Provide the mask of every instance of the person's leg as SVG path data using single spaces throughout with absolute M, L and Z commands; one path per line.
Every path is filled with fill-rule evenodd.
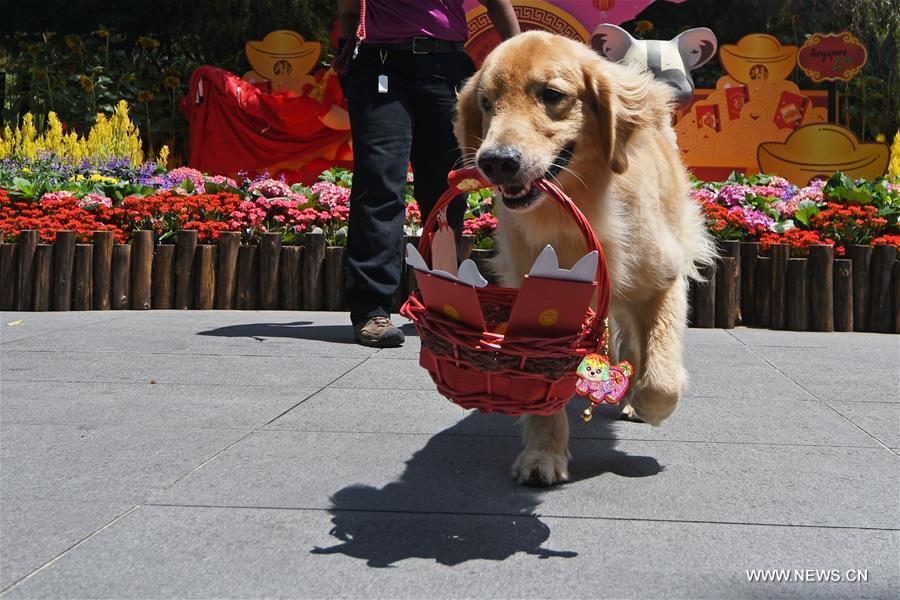
M 383 64 L 377 50 L 363 48 L 353 62 L 345 80 L 353 143 L 354 161 L 348 236 L 348 268 L 352 282 L 347 298 L 353 324 L 358 325 L 375 316 L 389 316 L 393 295 L 401 277 L 401 252 L 405 206 L 406 173 L 412 138 L 412 106 L 409 94 L 409 79 L 403 75 L 403 56 L 389 56 Z M 388 75 L 387 93 L 379 92 L 379 75 Z
M 419 55 L 417 65 L 417 83 L 415 92 L 415 134 L 413 138 L 412 155 L 415 195 L 421 211 L 423 222 L 440 196 L 447 189 L 447 175 L 452 168 L 460 166 L 461 153 L 453 133 L 457 92 L 466 80 L 474 71 L 474 64 L 464 52 L 447 54 Z M 459 237 L 461 233 L 466 206 L 464 194 L 455 199 L 448 210 L 448 221 Z

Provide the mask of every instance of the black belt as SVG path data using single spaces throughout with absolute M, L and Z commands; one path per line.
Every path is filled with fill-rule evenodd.
M 415 37 L 403 42 L 382 44 L 363 44 L 367 47 L 405 51 L 415 54 L 450 53 L 466 51 L 464 42 L 456 42 L 427 37 Z

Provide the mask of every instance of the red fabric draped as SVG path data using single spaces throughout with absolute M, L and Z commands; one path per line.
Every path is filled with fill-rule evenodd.
M 334 106 L 342 107 L 344 103 L 337 78 L 332 72 L 319 72 L 315 84 L 306 87 L 302 96 L 289 92 L 269 92 L 229 72 L 211 66 L 202 66 L 192 74 L 189 95 L 182 100 L 182 109 L 190 122 L 190 166 L 204 172 L 234 176 L 240 171 L 253 175 L 268 170 L 273 176 L 284 175 L 289 182 L 311 183 L 322 170 L 335 166 L 352 166 L 352 157 L 349 147 L 350 131 L 331 129 L 322 120 Z

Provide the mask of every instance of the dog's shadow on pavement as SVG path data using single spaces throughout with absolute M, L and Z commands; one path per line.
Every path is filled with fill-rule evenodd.
M 558 488 L 538 488 L 521 486 L 511 479 L 509 467 L 521 447 L 513 418 L 472 414 L 434 437 L 410 458 L 400 479 L 379 488 L 361 484 L 346 487 L 331 495 L 332 535 L 339 543 L 329 547 L 315 547 L 312 554 L 341 554 L 366 561 L 369 567 L 388 567 L 408 558 L 430 559 L 450 567 L 475 559 L 500 561 L 520 552 L 540 558 L 571 558 L 579 554 L 573 549 L 550 549 L 543 546 L 550 536 L 550 528 L 536 513 L 542 494 L 575 492 L 577 482 L 607 473 L 630 477 L 650 476 L 663 470 L 654 458 L 630 456 L 614 448 L 616 440 L 612 433 L 615 413 L 599 414 L 592 423 L 590 443 L 578 442 L 578 452 L 571 465 L 572 483 Z M 578 400 L 570 404 L 569 420 L 577 419 Z

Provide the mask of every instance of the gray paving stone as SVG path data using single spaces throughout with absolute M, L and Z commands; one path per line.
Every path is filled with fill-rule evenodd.
M 318 387 L 323 386 L 350 370 L 360 362 L 361 358 L 339 358 L 205 355 L 194 355 L 188 360 L 183 356 L 172 354 L 73 353 L 61 352 L 18 352 L 3 347 L 1 376 L 3 381 L 148 382 L 212 385 L 272 385 L 298 387 Z
M 727 331 L 731 335 L 749 346 L 765 346 L 798 347 L 843 350 L 850 348 L 877 348 L 897 352 L 900 347 L 900 336 L 893 334 L 887 334 L 860 332 L 827 333 L 821 332 L 800 332 L 745 328 L 738 327 Z
M 619 408 L 600 406 L 591 422 L 583 424 L 579 413 L 588 405 L 585 399 L 575 398 L 568 405 L 573 438 L 590 438 L 773 444 L 853 446 L 878 447 L 876 441 L 826 405 L 802 393 L 795 397 L 762 397 L 752 400 L 729 398 L 685 397 L 672 417 L 660 428 L 616 420 Z M 326 388 L 270 424 L 268 429 L 328 432 L 362 432 L 412 434 L 436 434 L 456 424 L 467 413 L 434 390 L 368 390 L 364 392 L 347 389 Z M 467 435 L 519 436 L 515 419 L 501 415 L 477 414 L 466 427 Z
M 781 397 L 804 398 L 809 396 L 795 381 L 768 365 L 739 367 L 735 366 L 718 367 L 715 362 L 711 362 L 704 368 L 689 369 L 687 394 L 699 397 L 725 397 L 750 400 L 774 396 Z
M 724 443 L 878 447 L 877 443 L 852 423 L 822 402 L 812 399 L 805 393 L 799 393 L 792 397 L 761 396 L 754 399 L 695 397 L 688 395 L 682 399 L 673 415 L 660 428 L 644 424 L 615 420 L 619 408 L 600 406 L 593 419 L 590 423 L 583 423 L 577 412 L 587 405 L 585 400 L 574 399 L 569 406 L 572 437 L 671 441 L 675 442 L 690 441 Z
M 62 383 L 7 381 L 2 384 L 2 399 L 0 403 L 0 420 L 4 424 L 50 425 L 93 428 L 109 426 L 188 428 L 237 428 L 248 432 L 263 425 L 315 392 L 317 388 L 303 388 L 260 386 L 216 386 L 171 384 L 70 382 Z
M 810 348 L 760 346 L 752 349 L 790 376 L 802 376 L 811 374 L 827 379 L 833 374 L 845 371 L 888 371 L 895 374 L 900 373 L 900 343 L 892 350 L 875 346 L 859 347 L 851 347 L 843 352 L 815 352 L 813 358 Z
M 542 495 L 541 513 L 560 516 L 605 517 L 824 526 L 897 527 L 898 517 L 894 500 L 899 481 L 897 456 L 886 449 L 745 445 L 706 443 L 672 443 L 620 440 L 574 440 L 571 473 L 575 482 Z M 468 417 L 441 436 L 264 431 L 250 436 L 154 498 L 153 502 L 200 505 L 313 508 L 325 508 L 329 497 L 347 510 L 392 510 L 483 514 L 501 512 L 534 495 L 536 491 L 513 484 L 508 471 L 520 444 L 513 438 L 464 437 L 472 417 Z
M 846 403 L 832 402 L 832 406 L 845 417 L 876 438 L 885 445 L 891 448 L 900 448 L 900 403 L 872 403 L 856 402 Z
M 551 518 L 521 514 L 473 517 L 386 513 L 338 513 L 332 516 L 328 512 L 147 506 L 133 512 L 3 596 L 11 598 L 98 597 L 133 598 L 234 597 L 353 598 L 564 597 L 585 598 L 784 598 L 895 597 L 898 592 L 898 532 Z M 761 568 L 867 569 L 867 583 L 748 583 L 746 570 Z
M 365 357 L 375 354 L 376 350 L 355 344 L 349 322 L 328 324 L 318 323 L 296 315 L 275 319 L 264 320 L 257 314 L 252 313 L 231 324 L 214 325 L 207 319 L 185 322 L 181 319 L 145 317 L 95 325 L 21 340 L 4 347 L 9 350 L 33 351 L 96 352 L 154 354 L 211 355 L 239 355 L 321 357 Z
M 58 556 L 81 540 L 99 529 L 133 506 L 128 502 L 99 500 L 90 502 L 29 500 L 25 501 L 5 500 L 0 506 L 0 528 L 2 535 L 0 546 L 0 591 L 24 577 L 47 562 Z
M 137 427 L 74 428 L 43 425 L 3 425 L 0 440 L 0 458 L 3 464 L 1 497 L 5 501 L 65 501 L 80 502 L 116 500 L 137 503 L 175 480 L 240 438 L 244 433 L 233 429 L 198 429 L 189 433 L 180 429 Z
M 900 372 L 882 371 L 864 371 L 842 370 L 829 373 L 808 372 L 801 375 L 791 375 L 792 379 L 815 397 L 828 402 L 879 402 L 900 403 Z
M 121 313 L 108 311 L 99 312 L 50 312 L 40 313 L 26 312 L 0 311 L 0 344 L 2 344 L 49 334 L 54 334 L 91 325 L 97 323 L 110 323 L 122 317 Z
M 328 387 L 350 389 L 424 390 L 434 390 L 435 386 L 427 371 L 419 366 L 418 358 L 414 359 L 386 359 L 376 356 L 365 361 L 333 383 Z

